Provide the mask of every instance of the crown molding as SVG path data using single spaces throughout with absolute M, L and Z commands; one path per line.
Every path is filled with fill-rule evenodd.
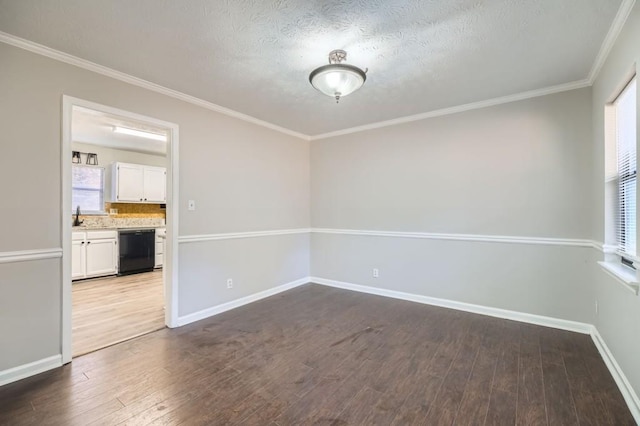
M 636 0 L 623 0 L 611 26 L 600 48 L 588 77 L 589 85 L 593 84 L 598 76 L 617 39 L 623 28 L 635 4 Z
M 623 0 L 614 20 L 601 46 L 587 78 L 554 86 L 519 93 L 427 112 L 368 124 L 315 135 L 308 135 L 285 128 L 201 99 L 133 76 L 65 53 L 31 41 L 0 31 L 0 41 L 7 44 L 119 80 L 131 84 L 187 102 L 219 113 L 307 141 L 319 140 L 432 118 L 519 101 L 528 99 L 592 86 L 607 58 L 635 4 L 636 0 Z
M 311 136 L 311 140 L 318 140 L 359 132 L 397 125 L 425 119 L 454 114 L 467 111 L 489 107 L 498 105 L 542 96 L 588 87 L 592 84 L 586 79 L 576 81 L 554 86 L 491 99 L 432 111 L 364 125 L 322 134 Z
M 0 31 L 0 42 L 7 44 L 56 60 L 106 76 L 114 79 L 159 93 L 213 111 L 247 122 L 304 140 L 310 140 L 309 136 L 250 116 L 239 112 L 201 99 L 148 81 L 92 62 L 48 47 L 4 32 Z

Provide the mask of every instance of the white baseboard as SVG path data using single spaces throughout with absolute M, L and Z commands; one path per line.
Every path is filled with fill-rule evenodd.
M 178 317 L 177 325 L 178 327 L 198 321 L 224 312 L 259 300 L 288 290 L 310 282 L 309 277 L 305 277 L 298 280 L 266 290 L 209 308 L 186 315 Z
M 62 359 L 61 355 L 57 355 L 46 358 L 2 371 L 0 371 L 0 386 L 14 382 L 40 373 L 62 366 Z
M 591 334 L 593 341 L 610 372 L 622 394 L 637 424 L 640 424 L 640 400 L 617 362 L 610 351 L 604 340 L 594 325 Z
M 593 326 L 590 324 L 543 316 L 466 303 L 414 294 L 338 281 L 317 277 L 310 277 L 311 282 L 328 286 L 398 299 L 447 308 L 474 313 L 505 319 L 528 323 L 570 331 L 585 334 L 590 334 Z
M 407 293 L 367 286 L 326 279 L 317 277 L 310 277 L 309 280 L 314 283 L 354 291 L 382 296 L 453 309 L 495 317 L 565 330 L 585 334 L 590 334 L 599 352 L 622 394 L 636 422 L 640 425 L 640 400 L 601 336 L 595 326 L 589 324 L 525 313 L 483 306 Z

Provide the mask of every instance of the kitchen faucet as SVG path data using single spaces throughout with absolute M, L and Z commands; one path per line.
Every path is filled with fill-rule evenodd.
M 80 221 L 79 219 L 80 213 L 80 207 L 78 204 L 76 211 L 75 220 L 74 218 L 73 226 L 80 226 L 84 221 L 85 220 Z

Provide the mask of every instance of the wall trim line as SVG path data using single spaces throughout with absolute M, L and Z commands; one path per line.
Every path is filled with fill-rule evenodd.
M 590 334 L 593 326 L 591 324 L 533 314 L 480 305 L 473 304 L 446 299 L 437 298 L 415 294 L 345 282 L 313 276 L 309 278 L 312 283 L 364 293 L 425 304 L 494 317 L 504 319 L 533 324 L 585 334 Z
M 602 251 L 602 244 L 592 240 L 584 239 L 576 239 L 493 235 L 471 234 L 441 233 L 417 232 L 391 231 L 318 228 L 295 228 L 288 229 L 242 232 L 208 234 L 180 236 L 178 239 L 179 243 L 189 243 L 231 239 L 265 237 L 272 236 L 310 233 L 385 237 L 443 240 L 521 244 L 567 246 L 593 248 Z
M 193 313 L 178 317 L 177 324 L 178 326 L 182 326 L 217 315 L 222 313 L 254 302 L 277 294 L 305 284 L 309 283 L 309 277 L 303 277 L 303 278 L 275 287 L 262 291 L 237 299 L 195 312 Z
M 586 239 L 569 239 L 557 238 L 535 237 L 470 234 L 440 233 L 416 232 L 390 231 L 364 230 L 341 229 L 319 228 L 312 228 L 311 233 L 328 234 L 337 234 L 363 236 L 390 237 L 441 240 L 472 241 L 483 242 L 523 244 L 569 246 L 594 248 L 594 241 Z
M 245 232 L 209 234 L 180 236 L 178 239 L 179 243 L 188 243 L 221 240 L 261 237 L 283 235 L 300 234 L 311 233 L 311 228 L 298 228 L 296 229 L 289 229 Z
M 62 366 L 62 358 L 61 353 L 57 355 L 53 356 L 15 367 L 6 370 L 0 371 L 0 386 L 1 386 L 50 370 Z
M 593 85 L 609 55 L 630 14 L 635 4 L 636 0 L 623 0 L 608 32 L 604 39 L 602 44 L 590 71 L 588 78 L 589 85 Z
M 5 263 L 14 263 L 18 262 L 40 260 L 44 259 L 61 258 L 62 256 L 62 248 L 52 248 L 48 249 L 41 249 L 29 250 L 6 252 L 0 252 L 0 264 Z
M 62 62 L 84 69 L 130 84 L 140 87 L 222 114 L 304 140 L 310 140 L 309 136 L 259 119 L 237 111 L 204 100 L 119 71 L 98 64 L 63 52 L 5 32 L 0 31 L 0 42 L 7 44 Z
M 595 326 L 592 326 L 591 336 L 595 345 L 604 361 L 607 367 L 623 396 L 637 424 L 640 424 L 640 399 L 626 377 L 622 369 L 619 365 L 602 337 Z
M 311 136 L 309 140 L 313 141 L 330 138 L 355 133 L 403 124 L 426 119 L 455 114 L 463 112 L 485 108 L 523 100 L 579 89 L 591 86 L 589 79 L 583 79 L 575 81 L 544 88 L 509 95 L 471 103 L 436 110 L 363 125 Z

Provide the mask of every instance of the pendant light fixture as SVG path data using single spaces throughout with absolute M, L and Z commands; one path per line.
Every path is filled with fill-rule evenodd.
M 309 80 L 312 86 L 321 92 L 329 96 L 335 97 L 337 104 L 341 97 L 348 95 L 359 89 L 363 85 L 366 80 L 366 73 L 368 69 L 363 70 L 355 66 L 341 63 L 346 60 L 347 52 L 343 50 L 334 50 L 329 53 L 329 64 L 317 68 L 310 73 Z

